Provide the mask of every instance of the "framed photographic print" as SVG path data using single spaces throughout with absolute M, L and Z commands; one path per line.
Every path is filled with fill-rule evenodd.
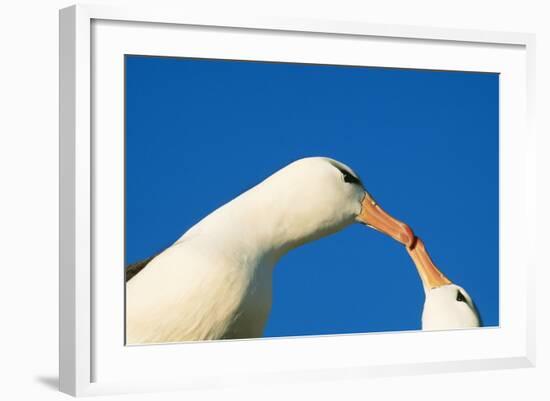
M 74 6 L 60 11 L 60 178 L 61 182 L 60 343 L 60 389 L 74 395 L 200 388 L 264 383 L 532 366 L 534 362 L 534 302 L 531 252 L 534 196 L 533 134 L 530 128 L 534 37 L 524 34 L 374 25 L 367 23 L 188 14 L 147 9 L 115 9 L 103 6 Z

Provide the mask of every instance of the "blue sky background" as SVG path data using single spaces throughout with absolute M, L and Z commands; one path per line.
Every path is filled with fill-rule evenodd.
M 358 172 L 368 190 L 386 211 L 409 224 L 424 241 L 435 262 L 451 280 L 466 288 L 476 302 L 485 326 L 498 325 L 498 74 L 489 74 L 314 65 L 126 56 L 126 263 L 131 263 L 163 250 L 204 216 L 295 159 L 310 156 L 328 156 L 344 162 Z M 284 257 L 274 271 L 273 309 L 264 336 L 306 335 L 419 329 L 424 296 L 419 277 L 404 248 L 388 237 L 358 224 L 295 250 Z

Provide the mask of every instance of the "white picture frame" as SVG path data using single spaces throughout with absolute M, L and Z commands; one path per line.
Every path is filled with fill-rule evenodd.
M 530 258 L 535 228 L 534 133 L 532 126 L 535 36 L 529 34 L 369 24 L 365 22 L 304 20 L 239 15 L 187 15 L 184 9 L 122 8 L 94 5 L 79 5 L 60 10 L 60 390 L 74 396 L 159 390 L 209 388 L 250 383 L 286 383 L 298 380 L 317 380 L 535 366 L 534 317 L 534 259 Z M 97 251 L 98 244 L 106 238 L 120 245 L 120 230 L 98 236 L 104 221 L 117 220 L 121 212 L 119 201 L 110 212 L 100 196 L 120 184 L 120 173 L 112 174 L 112 180 L 96 179 L 106 169 L 120 172 L 122 156 L 119 136 L 123 90 L 121 79 L 120 55 L 134 50 L 142 54 L 172 55 L 180 51 L 207 56 L 211 52 L 222 52 L 210 38 L 224 38 L 224 45 L 234 40 L 247 40 L 247 35 L 261 35 L 272 54 L 262 53 L 253 45 L 239 47 L 239 57 L 291 61 L 303 56 L 315 63 L 316 53 L 298 56 L 287 44 L 285 53 L 277 53 L 278 43 L 292 37 L 294 43 L 323 40 L 330 57 L 339 57 L 341 62 L 408 68 L 477 70 L 501 73 L 501 225 L 501 324 L 499 328 L 467 331 L 334 336 L 291 339 L 212 342 L 208 344 L 184 344 L 150 347 L 124 347 L 118 324 L 122 311 L 114 307 L 112 315 L 102 309 L 107 301 L 120 302 L 121 283 L 116 277 L 94 272 L 94 267 L 109 252 Z M 350 50 L 338 51 L 328 43 L 335 38 L 344 43 L 370 43 L 374 62 L 355 58 Z M 188 366 L 185 375 L 168 375 L 157 366 L 172 366 L 183 353 Z M 180 35 L 195 35 L 202 47 L 179 50 L 182 41 L 165 39 Z M 131 369 L 140 361 L 156 368 L 140 377 Z M 427 351 L 421 358 L 411 350 L 429 345 L 442 348 L 431 356 Z M 403 352 L 395 357 L 374 351 L 388 345 Z M 231 360 L 242 359 L 240 364 L 211 363 L 217 354 Z M 103 133 L 114 133 L 98 143 L 93 134 L 99 127 Z M 445 345 L 450 339 L 458 345 L 447 353 Z M 210 362 L 201 367 L 190 362 L 208 358 Z M 266 363 L 253 359 L 261 351 Z M 298 360 L 288 363 L 287 355 L 297 355 Z M 404 61 L 403 53 L 411 52 L 410 61 Z M 103 90 L 101 82 L 108 83 L 109 90 Z M 114 113 L 111 117 L 102 110 L 107 108 Z M 513 290 L 514 306 L 508 301 Z M 96 292 L 100 286 L 102 294 L 100 301 Z M 392 53 L 393 46 L 401 51 Z

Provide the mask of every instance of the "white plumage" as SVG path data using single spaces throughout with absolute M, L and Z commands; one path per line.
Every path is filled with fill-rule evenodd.
M 271 307 L 272 269 L 280 258 L 291 249 L 337 231 L 358 220 L 390 235 L 400 242 L 410 243 L 412 235 L 408 227 L 387 215 L 365 191 L 356 174 L 346 166 L 332 159 L 316 157 L 298 160 L 277 172 L 253 188 L 216 210 L 190 229 L 170 247 L 150 261 L 146 267 L 127 283 L 127 344 L 133 344 L 257 337 L 261 336 Z
M 426 296 L 422 316 L 422 330 L 439 330 L 480 327 L 480 323 L 479 316 L 472 300 L 468 293 L 461 287 L 454 284 L 450 284 L 430 289 L 426 292 Z

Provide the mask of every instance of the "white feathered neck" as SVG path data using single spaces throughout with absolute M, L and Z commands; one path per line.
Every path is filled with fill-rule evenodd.
M 213 240 L 221 245 L 242 251 L 267 252 L 283 253 L 302 244 L 338 231 L 354 222 L 354 218 L 360 211 L 364 192 L 360 187 L 343 184 L 342 175 L 335 166 L 347 167 L 331 159 L 318 157 L 299 160 L 280 170 L 259 184 L 213 212 L 185 233 L 178 241 L 204 236 L 211 245 Z

